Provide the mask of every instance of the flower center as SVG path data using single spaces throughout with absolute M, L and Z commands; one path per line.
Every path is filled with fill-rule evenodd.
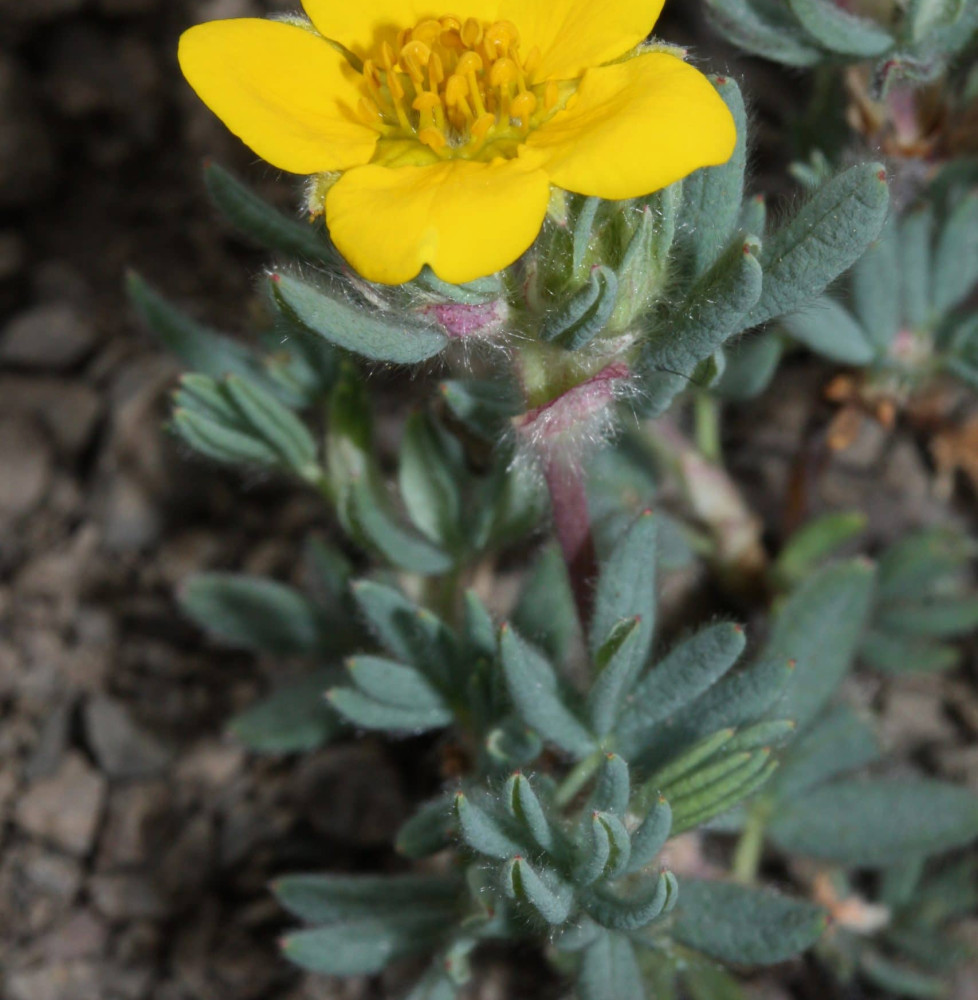
M 359 116 L 388 139 L 415 139 L 441 158 L 462 157 L 514 156 L 519 144 L 530 131 L 558 110 L 566 96 L 556 80 L 536 81 L 534 76 L 541 59 L 538 47 L 522 57 L 518 30 L 510 21 L 482 22 L 472 18 L 463 21 L 451 15 L 436 19 L 427 19 L 399 33 L 394 47 L 386 40 L 363 65 L 363 77 L 367 92 L 358 105 Z

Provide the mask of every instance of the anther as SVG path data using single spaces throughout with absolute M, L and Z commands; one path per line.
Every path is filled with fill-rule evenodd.
M 475 73 L 482 70 L 484 63 L 480 56 L 475 51 L 467 51 L 459 58 L 455 72 L 459 75 L 467 77 L 470 73 Z
M 360 118 L 367 124 L 373 126 L 381 125 L 384 121 L 384 117 L 376 103 L 370 98 L 362 97 L 358 102 L 357 111 Z
M 531 92 L 525 91 L 513 99 L 510 104 L 510 114 L 512 118 L 519 119 L 525 129 L 529 124 L 531 117 L 537 106 L 537 97 Z
M 465 45 L 470 49 L 479 44 L 483 37 L 483 29 L 481 23 L 474 18 L 468 18 L 465 22 L 461 29 L 461 38 Z
M 421 42 L 430 47 L 434 45 L 438 40 L 443 29 L 443 23 L 433 19 L 429 19 L 421 22 L 415 27 L 411 33 L 411 39 Z
M 544 109 L 549 112 L 555 108 L 559 101 L 559 86 L 555 80 L 548 80 L 545 86 L 544 93 Z
M 493 63 L 490 73 L 490 82 L 493 87 L 504 87 L 516 81 L 519 75 L 518 68 L 514 61 L 507 57 L 502 57 Z
M 447 140 L 444 134 L 438 129 L 430 126 L 422 129 L 418 132 L 418 140 L 425 145 L 437 152 L 445 148 L 447 144 Z
M 380 61 L 382 66 L 389 72 L 396 63 L 396 58 L 394 49 L 386 39 L 381 45 L 380 50 Z
M 400 52 L 400 63 L 415 84 L 420 84 L 424 78 L 423 70 L 430 60 L 431 54 L 430 48 L 421 41 L 411 41 L 404 45 Z

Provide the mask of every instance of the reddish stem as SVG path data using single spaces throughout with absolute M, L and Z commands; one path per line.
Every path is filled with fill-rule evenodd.
M 578 463 L 553 455 L 544 457 L 543 470 L 550 496 L 557 537 L 567 566 L 570 583 L 582 629 L 587 630 L 590 621 L 593 604 L 593 587 L 597 572 L 597 560 L 590 522 L 584 474 Z

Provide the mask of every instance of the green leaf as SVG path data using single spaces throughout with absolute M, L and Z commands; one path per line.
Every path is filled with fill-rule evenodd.
M 458 985 L 444 972 L 443 960 L 436 960 L 435 964 L 419 979 L 410 992 L 406 995 L 405 1000 L 455 1000 L 458 994 Z
M 873 568 L 863 560 L 830 566 L 810 577 L 785 603 L 779 611 L 765 649 L 764 658 L 777 662 L 793 659 L 796 665 L 777 708 L 780 716 L 794 719 L 802 729 L 831 697 L 852 665 L 870 606 L 874 582 Z
M 460 882 L 437 875 L 392 875 L 376 876 L 364 875 L 300 874 L 281 878 L 272 883 L 272 889 L 280 904 L 293 915 L 306 922 L 316 924 L 337 923 L 368 918 L 386 919 L 399 916 L 408 908 L 418 916 L 424 911 L 448 920 L 457 908 L 460 892 Z
M 943 638 L 965 635 L 978 629 L 978 595 L 969 595 L 964 597 L 936 596 L 917 602 L 899 602 L 885 605 L 878 615 L 878 627 L 906 635 Z
M 311 751 L 331 741 L 341 728 L 340 720 L 324 700 L 325 691 L 339 678 L 339 672 L 332 667 L 314 672 L 298 681 L 283 686 L 250 708 L 236 715 L 228 725 L 228 731 L 233 737 L 253 752 L 275 754 Z
M 773 795 L 780 800 L 786 800 L 800 795 L 830 779 L 876 761 L 881 755 L 880 742 L 871 726 L 849 706 L 840 705 L 831 708 L 813 723 L 809 729 L 798 738 L 782 756 L 779 773 L 773 784 Z
M 932 259 L 931 242 L 934 223 L 933 214 L 928 205 L 911 211 L 904 217 L 899 233 L 899 243 L 901 267 L 901 287 L 903 294 L 903 315 L 910 328 L 915 331 L 925 331 L 930 324 L 932 309 Z
M 419 733 L 449 726 L 455 717 L 447 707 L 407 707 L 380 701 L 359 691 L 341 687 L 329 689 L 326 696 L 332 708 L 353 724 L 366 729 L 408 733 Z
M 894 674 L 919 674 L 936 673 L 952 669 L 961 661 L 962 653 L 957 647 L 939 642 L 870 629 L 866 633 L 860 646 L 859 656 L 866 664 L 882 672 Z
M 607 735 L 614 726 L 623 698 L 627 695 L 643 665 L 642 655 L 646 650 L 643 646 L 645 639 L 642 631 L 640 618 L 631 618 L 619 623 L 599 651 L 595 665 L 598 672 L 587 697 L 587 713 L 593 732 L 600 737 Z
M 594 750 L 594 740 L 584 725 L 567 706 L 559 690 L 557 676 L 546 659 L 516 634 L 511 628 L 504 626 L 500 633 L 501 662 L 510 696 L 522 719 L 542 736 L 577 758 L 583 758 Z
M 660 795 L 650 809 L 642 823 L 632 836 L 631 855 L 626 872 L 638 872 L 650 864 L 658 856 L 669 837 L 672 825 L 672 810 L 667 800 Z
M 657 541 L 657 523 L 650 510 L 638 517 L 617 542 L 610 555 L 601 568 L 596 589 L 589 641 L 592 656 L 596 657 L 620 621 L 624 619 L 638 619 L 640 623 L 640 645 L 638 653 L 639 662 L 644 662 L 651 646 L 656 610 L 656 592 L 655 556 Z
M 569 916 L 574 898 L 573 890 L 558 878 L 554 872 L 544 869 L 539 873 L 524 858 L 513 858 L 504 868 L 502 879 L 504 888 L 509 897 L 530 906 L 548 923 L 554 925 L 562 924 Z
M 572 872 L 573 883 L 578 887 L 589 886 L 603 877 L 611 859 L 614 848 L 611 831 L 608 824 L 602 821 L 601 814 L 594 813 L 584 828 L 584 834 L 577 846 L 577 859 Z
M 401 522 L 391 509 L 385 488 L 371 469 L 364 477 L 352 483 L 349 493 L 349 515 L 352 523 L 361 532 L 363 537 L 394 565 L 406 570 L 426 575 L 439 575 L 451 569 L 453 560 L 450 554 Z
M 678 803 L 673 818 L 673 836 L 721 817 L 752 796 L 766 784 L 778 768 L 778 761 L 774 759 L 761 759 L 755 758 L 739 772 L 725 780 L 724 790 L 726 794 L 720 795 L 718 790 L 700 800 Z
M 645 878 L 629 896 L 618 896 L 606 889 L 599 888 L 588 893 L 584 901 L 587 912 L 597 922 L 610 930 L 635 931 L 647 926 L 674 907 L 678 894 L 678 885 L 672 872 L 663 872 L 654 880 Z
M 425 414 L 417 413 L 408 418 L 400 455 L 399 478 L 400 491 L 406 508 L 413 522 L 429 539 L 449 549 L 457 549 L 462 542 L 460 527 L 462 504 L 459 479 L 463 460 L 457 442 L 451 439 Z
M 826 286 L 855 262 L 870 243 L 879 236 L 886 218 L 889 199 L 884 169 L 878 164 L 868 163 L 850 168 L 821 186 L 806 205 L 785 225 L 765 240 L 761 256 L 764 278 L 760 299 L 749 315 L 744 325 L 755 325 L 796 310 L 819 295 Z
M 454 815 L 453 811 L 454 795 L 446 793 L 424 803 L 415 812 L 401 827 L 396 837 L 395 846 L 399 854 L 412 859 L 421 859 L 439 852 L 449 846 L 454 825 Z
M 811 947 L 826 929 L 827 914 L 819 907 L 772 892 L 718 881 L 683 880 L 673 930 L 675 937 L 685 945 L 721 961 L 738 965 L 773 965 L 789 959 Z
M 646 994 L 642 973 L 637 961 L 632 943 L 626 935 L 604 932 L 583 953 L 577 980 L 577 993 L 580 1000 L 645 1000 Z
M 788 0 L 791 8 L 805 29 L 821 44 L 833 52 L 867 58 L 881 55 L 894 47 L 895 39 L 882 27 L 871 20 L 851 14 L 828 0 Z
M 404 917 L 397 922 L 366 919 L 339 923 L 287 935 L 283 941 L 283 952 L 292 962 L 309 971 L 336 976 L 370 975 L 380 972 L 394 959 L 413 953 L 426 951 L 437 946 L 447 933 L 451 923 L 443 917 L 432 919 L 429 915 L 426 920 L 411 921 Z
M 504 802 L 511 817 L 522 827 L 537 846 L 545 851 L 551 851 L 555 843 L 554 831 L 546 815 L 545 811 L 528 778 L 521 773 L 517 773 L 508 780 L 503 795 Z
M 712 388 L 715 393 L 726 399 L 739 400 L 751 399 L 761 394 L 769 385 L 775 374 L 783 352 L 782 338 L 770 333 L 752 333 L 744 336 L 731 345 L 725 348 L 726 366 L 719 382 Z
M 541 649 L 556 663 L 564 663 L 579 631 L 578 620 L 565 563 L 557 546 L 550 545 L 542 550 L 523 586 L 513 616 L 513 624 L 520 633 Z
M 784 849 L 792 852 L 863 867 L 885 867 L 915 856 L 935 854 L 968 844 L 978 835 L 978 798 L 962 788 L 927 779 L 888 779 L 868 781 L 841 781 L 822 786 L 780 808 L 769 827 L 771 837 Z
M 511 823 L 505 823 L 502 818 L 474 801 L 466 794 L 460 792 L 455 795 L 454 808 L 463 842 L 474 850 L 485 855 L 503 860 L 512 858 L 525 852 L 527 845 L 518 836 Z
M 552 313 L 547 314 L 540 329 L 541 340 L 556 343 L 570 351 L 576 351 L 588 345 L 608 324 L 616 306 L 618 287 L 617 276 L 610 268 L 600 265 L 592 268 L 585 285 Z
M 683 227 L 691 235 L 694 253 L 694 270 L 697 275 L 703 274 L 711 267 L 726 247 L 735 226 L 743 196 L 748 131 L 743 97 L 735 81 L 728 77 L 712 77 L 711 81 L 730 110 L 736 127 L 737 141 L 732 157 L 724 165 L 702 168 L 683 180 Z M 748 235 L 761 235 L 758 231 L 752 229 Z
M 845 511 L 831 513 L 817 517 L 807 523 L 790 537 L 778 557 L 773 569 L 776 579 L 784 586 L 794 586 L 801 582 L 825 560 L 840 548 L 865 531 L 869 519 L 862 511 Z
M 324 628 L 323 615 L 314 603 L 292 587 L 269 579 L 241 574 L 205 573 L 191 577 L 184 585 L 179 595 L 182 610 L 203 629 L 231 646 L 283 655 L 319 654 L 330 650 L 330 639 Z
M 670 799 L 673 810 L 672 834 L 676 835 L 701 824 L 727 811 L 752 794 L 771 777 L 777 767 L 777 761 L 773 759 L 769 747 L 747 753 L 733 754 L 703 768 L 686 779 L 682 788 L 675 790 L 675 786 L 666 786 L 663 791 Z
M 792 313 L 782 318 L 780 322 L 789 335 L 822 357 L 847 365 L 862 366 L 870 363 L 875 356 L 875 349 L 868 336 L 847 310 L 830 297 L 823 295 L 798 312 Z
M 510 418 L 520 412 L 521 402 L 518 389 L 508 382 L 466 379 L 466 380 L 446 380 L 438 385 L 441 396 L 453 416 L 472 432 L 494 443 L 498 441 Z
M 978 192 L 971 192 L 963 198 L 951 213 L 941 232 L 936 251 L 933 279 L 933 300 L 936 311 L 941 315 L 962 302 L 978 281 Z
M 450 681 L 450 664 L 455 662 L 458 656 L 457 639 L 452 631 L 431 612 L 416 605 L 395 589 L 372 581 L 362 580 L 352 585 L 354 597 L 371 630 L 389 653 L 398 661 L 409 664 L 420 671 L 440 690 L 447 689 Z
M 657 725 L 701 695 L 729 670 L 743 651 L 746 641 L 742 628 L 728 623 L 707 627 L 675 647 L 666 658 L 652 668 L 635 688 L 620 716 L 615 732 L 618 752 L 629 761 L 649 742 Z
M 669 317 L 669 321 L 654 331 L 643 343 L 640 365 L 643 372 L 663 372 L 691 376 L 700 363 L 710 358 L 727 340 L 753 323 L 748 321 L 748 314 L 763 293 L 761 284 L 765 281 L 757 255 L 759 246 L 755 240 L 735 242 L 691 288 L 684 303 Z
M 976 554 L 976 544 L 956 530 L 937 528 L 915 533 L 902 539 L 889 547 L 879 558 L 879 598 L 885 601 L 904 598 L 915 599 L 947 577 L 961 572 Z
M 244 185 L 228 171 L 215 163 L 206 163 L 204 173 L 205 183 L 210 197 L 232 224 L 263 246 L 281 253 L 288 257 L 329 265 L 337 265 L 340 261 L 339 255 L 326 238 L 325 226 L 321 223 L 319 228 L 293 220 L 271 206 Z
M 262 377 L 261 368 L 254 353 L 240 343 L 199 323 L 172 305 L 157 293 L 137 274 L 130 272 L 127 276 L 126 288 L 130 300 L 142 320 L 160 339 L 166 348 L 176 355 L 189 369 L 219 379 L 234 374 L 253 379 Z
M 447 707 L 442 697 L 422 673 L 414 668 L 378 657 L 363 655 L 347 660 L 347 670 L 354 683 L 363 693 L 380 702 L 408 709 L 446 711 Z
M 272 395 L 247 379 L 232 375 L 227 377 L 225 385 L 228 396 L 254 431 L 270 445 L 295 472 L 305 474 L 316 467 L 317 446 L 309 431 L 299 418 Z
M 630 796 L 630 777 L 628 765 L 619 755 L 611 753 L 606 755 L 598 774 L 590 801 L 590 809 L 604 812 L 611 812 L 623 819 L 628 809 Z
M 818 64 L 824 57 L 823 51 L 808 43 L 800 31 L 790 29 L 782 23 L 773 23 L 760 16 L 749 0 L 706 0 L 713 19 L 724 36 L 731 42 L 744 48 L 753 53 L 791 66 L 808 67 Z
M 872 950 L 864 949 L 859 956 L 860 970 L 871 983 L 892 995 L 915 1000 L 944 1000 L 948 995 L 948 983 L 946 977 L 928 974 L 901 962 L 888 959 Z
M 762 660 L 736 673 L 728 674 L 700 697 L 659 725 L 641 751 L 641 761 L 646 768 L 660 767 L 667 760 L 720 730 L 738 728 L 764 716 L 777 701 L 795 667 L 789 660 Z
M 853 306 L 856 314 L 870 341 L 879 352 L 884 352 L 890 347 L 901 326 L 901 299 L 898 240 L 895 216 L 890 216 L 880 237 L 855 264 L 852 273 Z
M 271 277 L 271 291 L 278 305 L 289 318 L 333 344 L 370 359 L 399 364 L 416 364 L 438 355 L 448 344 L 447 338 L 434 327 L 415 323 L 407 326 L 399 314 L 384 314 L 371 307 L 360 307 L 348 300 L 330 294 L 321 288 L 293 275 L 277 274 Z
M 282 457 L 263 440 L 251 434 L 208 419 L 191 410 L 179 408 L 173 412 L 172 428 L 187 445 L 212 460 L 230 464 L 251 464 L 273 468 L 278 467 Z

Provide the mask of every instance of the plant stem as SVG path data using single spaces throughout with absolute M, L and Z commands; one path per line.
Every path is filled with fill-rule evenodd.
M 597 771 L 606 755 L 603 751 L 597 751 L 578 762 L 557 789 L 554 798 L 555 805 L 559 808 L 564 808 L 571 802 Z
M 694 401 L 695 436 L 697 447 L 703 457 L 709 462 L 720 463 L 722 456 L 720 425 L 720 409 L 719 404 L 715 397 L 706 392 L 696 392 Z
M 586 630 L 590 620 L 593 601 L 593 582 L 597 574 L 597 562 L 590 522 L 584 473 L 577 461 L 557 454 L 543 455 L 543 470 L 550 497 L 557 536 L 565 561 L 582 629 Z
M 746 823 L 736 847 L 733 861 L 732 872 L 736 881 L 749 885 L 755 882 L 758 872 L 763 851 L 764 839 L 768 817 L 767 810 L 760 803 L 756 803 L 749 809 Z

